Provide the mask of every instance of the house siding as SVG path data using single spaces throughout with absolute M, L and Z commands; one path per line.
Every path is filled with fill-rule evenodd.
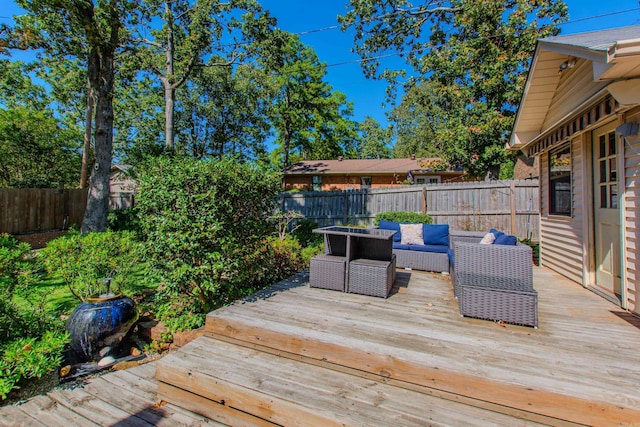
M 566 116 L 574 112 L 576 107 L 606 86 L 606 83 L 593 81 L 593 74 L 591 61 L 580 59 L 573 68 L 563 72 L 561 79 L 548 111 L 542 128 L 547 129 L 551 128 Z
M 542 213 L 540 227 L 541 240 L 540 257 L 541 264 L 579 283 L 584 283 L 583 278 L 584 212 L 584 199 L 582 190 L 584 179 L 582 156 L 583 150 L 582 137 L 576 137 L 571 143 L 572 179 L 572 216 L 551 215 L 549 211 L 549 153 L 544 153 L 541 157 L 540 204 Z
M 626 137 L 624 163 L 625 167 L 624 210 L 623 218 L 625 259 L 623 267 L 626 281 L 627 310 L 640 315 L 640 276 L 638 272 L 640 268 L 640 136 Z M 636 108 L 626 116 L 626 121 L 640 123 L 640 109 Z

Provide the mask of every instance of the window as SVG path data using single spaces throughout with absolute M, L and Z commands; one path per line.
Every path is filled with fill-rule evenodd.
M 609 209 L 615 209 L 618 207 L 617 186 L 617 175 L 616 136 L 614 131 L 607 134 L 600 135 L 598 143 L 599 147 L 599 155 L 598 159 L 599 169 L 599 180 L 598 185 L 600 192 L 600 208 Z
M 361 188 L 365 189 L 367 188 L 371 188 L 372 179 L 371 176 L 363 176 L 360 178 Z
M 312 177 L 312 183 L 313 191 L 322 191 L 322 177 L 317 175 L 313 176 Z
M 440 176 L 420 176 L 415 178 L 415 183 L 418 185 L 433 184 L 437 184 L 441 182 Z
M 556 215 L 571 215 L 571 151 L 568 143 L 558 149 L 551 152 L 549 160 L 550 165 L 549 174 L 550 209 L 550 213 Z

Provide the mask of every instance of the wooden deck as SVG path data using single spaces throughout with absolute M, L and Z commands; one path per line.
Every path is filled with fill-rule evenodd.
M 468 425 L 489 426 L 546 425 L 640 425 L 640 321 L 598 296 L 548 270 L 534 269 L 535 287 L 539 293 L 539 329 L 534 329 L 460 317 L 448 276 L 399 269 L 395 288 L 387 299 L 309 288 L 304 274 L 208 315 L 205 336 L 156 362 L 155 382 L 151 380 L 154 364 L 108 374 L 77 390 L 55 390 L 21 405 L 0 408 L 0 424 L 53 425 L 182 425 L 205 423 L 229 425 L 357 425 L 380 426 Z M 158 409 L 152 405 L 162 400 L 170 402 Z

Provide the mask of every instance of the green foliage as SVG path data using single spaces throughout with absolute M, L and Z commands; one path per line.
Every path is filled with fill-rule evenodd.
M 162 290 L 165 295 L 182 296 L 195 295 L 204 311 L 232 301 L 247 288 L 247 281 L 256 275 L 258 267 L 251 257 L 263 244 L 264 238 L 274 231 L 268 218 L 273 209 L 280 183 L 277 175 L 260 171 L 250 165 L 227 159 L 218 162 L 200 161 L 188 158 L 173 157 L 155 159 L 140 169 L 138 204 L 143 231 L 147 238 L 147 249 L 151 264 L 166 285 Z
M 274 237 L 269 237 L 258 247 L 254 253 L 249 256 L 250 261 L 255 267 L 252 272 L 252 275 L 245 279 L 249 285 L 249 292 L 242 296 L 260 289 L 265 286 L 276 283 L 304 269 L 305 263 L 301 253 L 303 249 L 296 239 L 287 236 L 284 240 Z
M 125 291 L 134 286 L 137 279 L 133 273 L 141 260 L 142 248 L 130 231 L 114 232 L 110 231 L 99 233 L 80 234 L 76 231 L 71 231 L 64 236 L 50 242 L 41 252 L 44 265 L 50 275 L 62 277 L 70 291 L 78 300 L 85 301 L 90 295 L 103 293 L 107 291 L 106 279 L 110 279 L 109 291 L 114 292 Z
M 46 373 L 55 369 L 59 366 L 62 360 L 62 351 L 69 338 L 66 333 L 46 332 L 40 339 L 32 338 L 22 338 L 11 342 L 3 347 L 0 359 L 0 398 L 5 399 L 11 390 L 18 387 L 21 380 L 41 377 Z
M 504 146 L 512 127 L 515 114 L 524 86 L 528 67 L 537 39 L 557 34 L 559 30 L 557 25 L 567 19 L 567 6 L 560 0 L 544 0 L 532 2 L 527 0 L 451 0 L 444 2 L 425 0 L 411 3 L 382 0 L 350 0 L 350 12 L 339 18 L 345 28 L 353 26 L 355 49 L 363 59 L 362 66 L 366 75 L 395 81 L 398 76 L 405 75 L 405 70 L 380 69 L 377 57 L 390 51 L 402 52 L 406 62 L 413 70 L 414 76 L 406 81 L 403 102 L 393 113 L 398 132 L 399 151 L 430 155 L 435 150 L 451 164 L 462 167 L 473 176 L 483 176 L 490 170 L 495 176 L 504 160 Z
M 305 266 L 307 267 L 310 265 L 310 261 L 313 256 L 323 253 L 324 249 L 324 244 L 322 240 L 317 242 L 312 242 L 307 246 L 303 248 L 301 252 L 301 256 Z
M 323 241 L 323 236 L 317 233 L 313 233 L 313 229 L 318 228 L 318 224 L 314 221 L 306 219 L 302 219 L 295 222 L 296 228 L 292 234 L 295 239 L 299 242 L 302 247 L 306 247 L 310 245 L 314 245 L 318 243 Z
M 271 79 L 271 96 L 273 100 L 269 115 L 276 132 L 276 142 L 282 151 L 283 158 L 280 167 L 290 165 L 297 155 L 302 155 L 307 159 L 323 159 L 334 158 L 351 150 L 357 137 L 356 124 L 350 118 L 353 114 L 353 107 L 344 94 L 336 91 L 323 80 L 326 74 L 326 65 L 321 63 L 313 49 L 303 44 L 298 36 L 277 29 L 270 32 L 256 47 L 260 62 Z
M 0 109 L 0 181 L 0 187 L 45 188 L 57 188 L 60 182 L 75 185 L 79 180 L 81 159 L 78 142 L 82 140 L 78 128 L 66 128 L 48 111 L 34 111 L 27 107 L 16 107 L 10 110 Z
M 374 221 L 375 225 L 379 224 L 380 220 L 384 220 L 396 222 L 411 223 L 415 223 L 432 224 L 433 220 L 431 216 L 427 214 L 420 213 L 414 212 L 394 211 L 378 213 Z
M 392 153 L 390 148 L 391 144 L 392 136 L 390 128 L 382 128 L 379 122 L 368 115 L 364 121 L 360 123 L 358 127 L 359 133 L 357 147 L 354 147 L 355 153 L 349 157 L 363 159 L 390 158 Z M 406 157 L 410 155 L 416 153 L 410 153 Z
M 110 210 L 107 218 L 108 228 L 112 231 L 129 231 L 137 234 L 141 232 L 141 228 L 138 208 L 134 206 L 130 208 L 119 210 Z
M 170 334 L 177 332 L 199 328 L 204 325 L 205 321 L 206 315 L 199 303 L 197 299 L 192 296 L 183 296 L 166 299 L 155 306 L 155 316 L 158 320 L 162 321 Z

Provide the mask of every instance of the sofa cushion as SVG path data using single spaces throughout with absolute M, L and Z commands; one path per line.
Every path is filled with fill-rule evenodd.
M 423 245 L 423 229 L 422 224 L 404 224 L 400 223 L 401 237 L 401 244 L 416 245 Z
M 496 238 L 496 236 L 492 233 L 490 232 L 484 235 L 484 236 L 479 243 L 480 244 L 489 245 L 493 244 Z
M 489 231 L 489 233 L 491 233 L 497 238 L 505 234 L 504 232 L 497 230 L 493 228 L 492 227 Z
M 500 236 L 496 237 L 495 241 L 493 243 L 497 245 L 516 245 L 517 241 L 516 237 L 511 235 L 503 234 Z
M 423 239 L 425 245 L 442 245 L 449 246 L 449 224 L 423 224 Z
M 384 220 L 380 220 L 379 225 L 378 225 L 380 229 L 391 230 L 396 231 L 396 232 L 393 237 L 393 241 L 396 242 L 400 242 L 401 240 L 401 234 L 400 223 L 391 221 Z
M 423 252 L 447 253 L 448 247 L 444 245 L 411 245 L 399 243 L 393 243 L 393 249 L 418 251 Z
M 447 252 L 449 260 L 451 266 L 454 266 L 454 250 L 453 248 L 449 248 Z

